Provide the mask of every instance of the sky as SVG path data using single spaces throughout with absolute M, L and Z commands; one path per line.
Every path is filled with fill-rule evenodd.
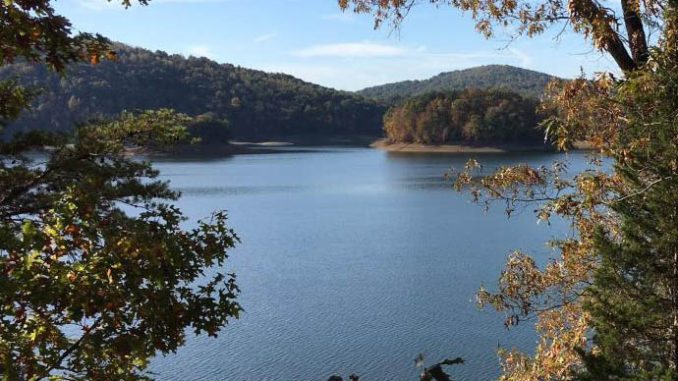
M 474 29 L 474 22 L 469 15 L 447 6 L 437 7 L 427 4 L 418 5 L 408 15 L 399 31 L 394 31 L 387 24 L 375 31 L 371 15 L 341 12 L 335 0 L 152 0 L 148 6 L 134 5 L 126 10 L 115 0 L 59 0 L 54 3 L 58 13 L 70 19 L 75 31 L 100 33 L 113 40 L 139 47 L 191 56 L 204 56 L 219 62 L 272 72 L 283 72 L 320 85 L 351 91 L 375 85 L 410 79 L 425 79 L 442 72 L 490 64 L 507 64 L 569 78 L 579 75 L 583 69 L 586 74 L 615 69 L 611 58 L 593 50 L 581 36 L 570 33 L 558 36 L 561 28 L 557 27 L 536 38 L 519 37 L 511 42 L 509 38 L 510 30 L 499 29 L 494 39 L 486 39 Z

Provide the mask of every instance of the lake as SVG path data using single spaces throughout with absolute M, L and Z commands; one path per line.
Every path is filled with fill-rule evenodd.
M 469 193 L 456 193 L 442 175 L 451 167 L 462 167 L 469 155 L 391 154 L 377 150 L 358 148 L 316 148 L 298 152 L 238 156 L 213 160 L 167 160 L 155 162 L 163 177 L 184 194 L 178 204 L 191 219 L 206 217 L 216 209 L 228 210 L 231 223 L 243 242 L 232 252 L 228 270 L 236 271 L 242 292 L 240 302 L 245 310 L 240 320 L 230 322 L 217 339 L 193 336 L 176 354 L 155 359 L 151 368 L 159 380 L 276 380 L 325 381 L 333 373 L 346 377 L 353 372 L 361 376 L 361 381 L 417 380 L 419 372 L 414 366 L 414 357 L 423 352 L 427 366 L 448 357 L 462 356 L 467 363 L 447 369 L 457 380 L 483 380 L 495 378 L 499 372 L 497 346 L 532 349 L 536 337 L 529 324 L 506 331 L 501 313 L 476 308 L 474 293 L 483 282 L 492 289 L 508 255 L 514 248 L 531 252 L 542 262 L 555 255 L 544 242 L 565 232 L 564 224 L 537 224 L 531 208 L 508 219 L 499 203 L 485 213 L 482 207 L 471 202 Z M 539 165 L 566 158 L 563 154 L 538 153 L 473 155 L 487 168 L 524 162 Z M 572 153 L 567 158 L 574 170 L 585 166 L 585 154 Z

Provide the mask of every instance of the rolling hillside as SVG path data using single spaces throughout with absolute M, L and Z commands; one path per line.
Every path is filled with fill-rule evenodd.
M 525 96 L 534 97 L 540 96 L 548 82 L 556 78 L 547 74 L 506 65 L 489 65 L 442 73 L 426 80 L 411 80 L 371 87 L 356 92 L 368 98 L 390 103 L 394 103 L 402 99 L 431 92 L 462 90 L 468 88 L 486 89 L 497 88 L 513 91 Z
M 469 88 L 506 90 L 530 97 L 538 97 L 552 77 L 546 74 L 504 65 L 491 65 L 440 74 L 428 80 L 399 82 L 365 89 L 355 93 L 339 91 L 306 82 L 286 74 L 268 73 L 215 62 L 205 58 L 186 57 L 117 44 L 118 59 L 114 62 L 104 62 L 97 65 L 80 64 L 72 66 L 64 77 L 53 74 L 43 66 L 19 63 L 0 68 L 0 79 L 14 77 L 27 85 L 42 88 L 42 94 L 34 103 L 33 108 L 5 130 L 6 134 L 37 129 L 49 129 L 55 131 L 71 131 L 75 125 L 91 119 L 111 117 L 125 110 L 169 108 L 212 122 L 200 131 L 210 141 L 224 141 L 212 137 L 260 140 L 300 138 L 305 141 L 326 142 L 334 138 L 379 136 L 383 135 L 382 120 L 388 105 L 401 104 L 404 100 L 436 92 L 460 91 Z
M 61 77 L 50 72 L 43 66 L 18 63 L 0 68 L 0 78 L 17 77 L 22 83 L 44 89 L 42 95 L 35 101 L 32 110 L 25 113 L 6 130 L 7 134 L 35 129 L 49 129 L 59 131 L 70 131 L 75 124 L 99 117 L 109 117 L 125 110 L 169 108 L 194 116 L 208 114 L 211 118 L 228 119 L 232 136 L 238 139 L 270 139 L 296 135 L 326 137 L 342 135 L 381 135 L 384 107 L 353 93 L 342 92 L 305 82 L 289 75 L 267 73 L 215 62 L 205 58 L 190 58 L 121 45 L 115 45 L 118 56 L 117 62 L 104 62 L 97 65 L 80 64 L 70 67 L 66 76 Z

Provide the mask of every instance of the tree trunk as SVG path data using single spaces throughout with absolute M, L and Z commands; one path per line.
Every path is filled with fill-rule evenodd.
M 602 21 L 606 13 L 592 0 L 579 0 L 571 3 L 571 10 L 580 17 L 592 25 L 593 37 L 602 41 L 601 48 L 609 53 L 623 72 L 628 72 L 636 70 L 638 66 L 629 53 L 616 31 L 611 25 Z
M 647 44 L 646 36 L 640 15 L 639 3 L 632 0 L 621 0 L 621 3 L 624 15 L 624 19 L 628 37 L 630 49 L 636 66 L 641 66 L 646 63 L 649 57 L 649 52 Z
M 673 258 L 673 274 L 671 295 L 672 303 L 672 319 L 673 317 L 671 333 L 673 343 L 672 348 L 672 355 L 673 369 L 678 371 L 678 250 L 674 249 Z

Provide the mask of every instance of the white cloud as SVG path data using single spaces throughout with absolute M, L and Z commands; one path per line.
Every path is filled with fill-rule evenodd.
M 278 36 L 278 33 L 274 32 L 270 33 L 269 33 L 258 36 L 252 40 L 256 43 L 262 43 L 270 40 Z
M 191 55 L 197 57 L 204 57 L 212 59 L 216 58 L 214 53 L 210 47 L 206 45 L 193 45 L 195 46 L 191 46 L 186 49 L 186 53 L 187 55 Z
M 125 9 L 122 5 L 117 2 L 97 0 L 78 0 L 79 5 L 90 10 L 100 11 L 102 10 L 106 10 Z
M 518 59 L 520 60 L 520 65 L 524 67 L 531 67 L 533 64 L 533 58 L 527 54 L 522 51 L 512 47 L 509 47 L 508 50 L 511 53 Z
M 350 43 L 340 43 L 316 45 L 292 52 L 294 56 L 306 58 L 321 57 L 342 57 L 346 58 L 351 57 L 367 58 L 382 57 L 389 57 L 400 56 L 406 54 L 407 50 L 403 48 L 391 45 L 381 44 L 369 42 L 354 42 Z

